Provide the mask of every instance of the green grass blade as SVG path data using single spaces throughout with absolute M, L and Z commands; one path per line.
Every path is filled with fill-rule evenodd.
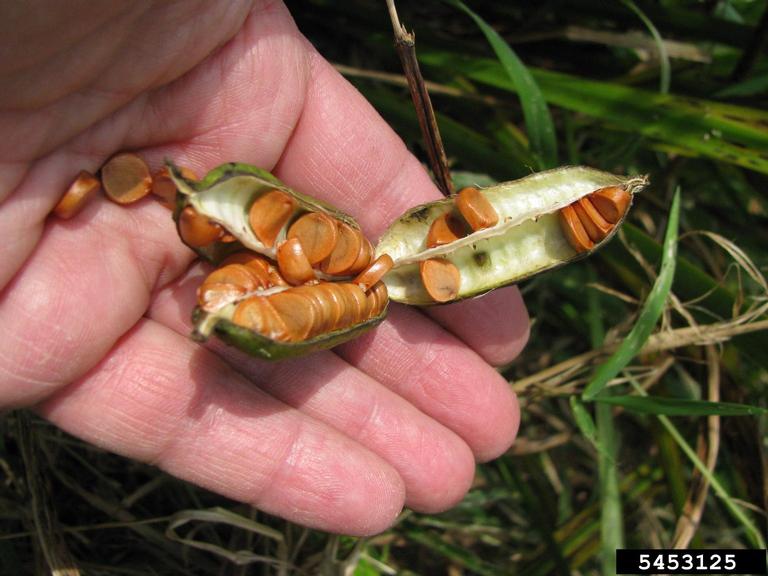
M 655 143 L 673 148 L 676 152 L 689 156 L 702 156 L 762 172 L 768 174 L 768 113 L 758 109 L 721 103 L 715 101 L 657 93 L 624 85 L 585 79 L 574 75 L 551 71 L 531 69 L 532 74 L 548 103 L 598 119 L 619 130 L 641 135 Z M 497 61 L 447 52 L 430 52 L 422 49 L 419 60 L 426 66 L 435 66 L 502 90 L 517 91 Z
M 463 11 L 473 19 L 486 37 L 508 77 L 515 87 L 520 98 L 526 126 L 532 150 L 539 159 L 541 164 L 540 168 L 552 168 L 558 165 L 557 150 L 557 142 L 554 125 L 545 99 L 532 75 L 513 50 L 495 30 L 460 0 L 444 0 L 448 3 Z
M 671 83 L 671 71 L 669 58 L 665 44 L 660 34 L 654 24 L 638 6 L 631 0 L 621 0 L 625 5 L 636 14 L 646 27 L 654 39 L 659 53 L 660 75 L 660 87 L 659 91 L 663 94 L 668 94 Z
M 677 235 L 680 205 L 680 192 L 678 188 L 673 199 L 663 247 L 663 256 L 659 275 L 650 292 L 636 323 L 621 345 L 605 364 L 601 365 L 584 391 L 582 398 L 586 400 L 592 400 L 600 393 L 610 380 L 618 374 L 640 350 L 647 339 L 650 335 L 663 311 L 666 299 L 671 287 L 675 269 L 677 252 Z
M 711 415 L 730 416 L 745 416 L 768 415 L 768 409 L 756 406 L 723 402 L 714 402 L 652 396 L 641 397 L 624 395 L 622 396 L 602 396 L 595 398 L 596 402 L 624 407 L 628 410 L 639 413 L 674 416 L 707 416 Z
M 720 482 L 717 476 L 709 470 L 697 455 L 695 450 L 687 443 L 681 434 L 666 415 L 658 415 L 659 420 L 694 465 L 709 482 L 714 492 L 722 501 L 728 511 L 745 529 L 747 538 L 752 546 L 756 548 L 766 548 L 766 543 L 759 530 L 745 513 L 733 500 Z M 632 382 L 634 389 L 642 396 L 648 395 L 638 383 Z
M 570 397 L 569 401 L 575 422 L 580 431 L 591 443 L 596 445 L 597 440 L 596 425 L 591 415 L 579 398 L 575 395 Z

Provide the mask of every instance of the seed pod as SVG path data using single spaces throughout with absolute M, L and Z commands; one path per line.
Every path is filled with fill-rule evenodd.
M 511 283 L 518 282 L 535 274 L 564 264 L 594 251 L 611 237 L 626 213 L 633 195 L 648 184 L 645 177 L 625 178 L 585 167 L 566 167 L 534 174 L 516 181 L 499 184 L 479 191 L 498 216 L 498 222 L 443 245 L 428 247 L 427 239 L 433 224 L 437 219 L 457 212 L 456 196 L 412 208 L 392 224 L 382 237 L 376 249 L 376 255 L 389 254 L 394 260 L 394 267 L 384 278 L 391 299 L 408 304 L 427 305 L 436 303 L 422 283 L 420 263 L 433 258 L 443 258 L 452 263 L 460 273 L 460 287 L 455 300 L 471 297 Z M 600 190 L 599 196 L 590 196 L 595 207 L 606 220 L 615 225 L 608 235 L 598 242 L 592 242 L 585 230 L 587 241 L 593 244 L 582 251 L 575 250 L 559 222 L 561 210 L 582 198 Z M 621 215 L 613 223 L 608 216 Z
M 168 163 L 168 170 L 178 190 L 179 198 L 174 216 L 177 222 L 182 211 L 189 206 L 208 219 L 221 225 L 236 241 L 227 243 L 218 240 L 208 245 L 190 246 L 203 258 L 217 265 L 230 254 L 247 249 L 275 260 L 278 246 L 286 239 L 289 227 L 304 215 L 310 213 L 321 213 L 358 231 L 359 227 L 351 217 L 323 202 L 290 189 L 268 172 L 249 165 L 232 163 L 222 165 L 208 173 L 202 180 L 195 181 L 185 177 L 175 165 Z
M 167 168 L 179 192 L 175 216 L 182 239 L 204 258 L 222 267 L 210 274 L 200 287 L 198 306 L 193 314 L 194 338 L 205 341 L 213 332 L 223 340 L 251 354 L 269 359 L 287 358 L 334 346 L 355 337 L 384 320 L 388 300 L 385 287 L 371 289 L 369 295 L 349 280 L 369 265 L 374 250 L 352 218 L 328 205 L 291 190 L 270 174 L 251 166 L 228 164 L 215 169 L 199 182 L 184 177 L 170 163 Z M 191 234 L 190 221 L 202 225 Z M 317 281 L 316 276 L 325 279 L 334 278 L 340 282 Z
M 387 295 L 385 286 L 380 282 L 366 295 L 357 284 L 345 282 L 320 282 L 315 284 L 292 287 L 273 288 L 244 295 L 235 295 L 232 301 L 208 311 L 199 306 L 192 315 L 195 325 L 194 338 L 204 341 L 214 332 L 223 340 L 253 355 L 274 360 L 298 356 L 315 351 L 330 348 L 357 336 L 381 322 L 386 315 Z

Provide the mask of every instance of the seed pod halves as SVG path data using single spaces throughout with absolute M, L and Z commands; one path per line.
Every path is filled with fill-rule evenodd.
M 455 300 L 471 297 L 511 283 L 518 282 L 535 274 L 564 264 L 590 253 L 606 242 L 615 231 L 615 227 L 607 236 L 582 252 L 577 252 L 566 237 L 559 223 L 561 209 L 598 190 L 616 187 L 632 195 L 647 185 L 646 177 L 623 177 L 585 167 L 565 167 L 534 174 L 525 178 L 481 189 L 481 193 L 498 215 L 498 222 L 490 227 L 479 229 L 454 241 L 429 247 L 428 236 L 435 220 L 458 212 L 454 198 L 447 198 L 413 208 L 393 223 L 381 238 L 375 255 L 388 254 L 394 259 L 394 266 L 384 279 L 391 299 L 408 304 L 427 305 L 436 303 L 424 287 L 420 275 L 420 262 L 435 258 L 445 258 L 460 271 L 461 285 Z M 606 210 L 617 207 L 610 215 L 622 208 L 612 195 L 605 194 Z M 624 204 L 622 218 L 629 205 Z

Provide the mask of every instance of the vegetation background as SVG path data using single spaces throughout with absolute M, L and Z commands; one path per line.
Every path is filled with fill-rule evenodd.
M 767 286 L 768 240 L 768 13 L 765 0 L 470 1 L 479 23 L 454 2 L 426 1 L 399 5 L 402 23 L 417 33 L 417 50 L 457 183 L 504 181 L 559 164 L 585 164 L 617 173 L 650 175 L 652 186 L 639 196 L 620 237 L 592 258 L 525 282 L 522 287 L 533 321 L 530 343 L 520 358 L 502 370 L 522 399 L 523 421 L 519 441 L 504 457 L 478 468 L 474 489 L 455 510 L 435 516 L 406 513 L 392 531 L 362 541 L 305 530 L 169 477 L 148 466 L 99 451 L 22 412 L 3 415 L 0 426 L 0 575 L 31 574 L 45 566 L 46 557 L 71 555 L 82 574 L 514 574 L 611 574 L 616 547 L 765 547 L 768 501 L 766 412 L 768 380 Z M 287 2 L 304 34 L 363 92 L 417 154 L 425 158 L 416 118 L 392 43 L 392 30 L 383 0 L 294 0 Z M 59 531 L 34 532 L 50 512 L 58 517 Z M 670 207 L 675 190 L 682 192 L 679 216 Z M 622 340 L 621 358 L 608 358 Z

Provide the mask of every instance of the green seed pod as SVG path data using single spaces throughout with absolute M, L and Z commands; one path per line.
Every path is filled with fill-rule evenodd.
M 263 270 L 255 272 L 244 264 L 232 264 L 216 269 L 198 289 L 198 304 L 193 313 L 193 339 L 204 341 L 214 334 L 227 343 L 255 356 L 271 360 L 290 358 L 333 347 L 358 336 L 378 324 L 385 318 L 388 299 L 383 284 L 366 294 L 359 286 L 346 282 L 352 276 L 330 275 L 321 270 L 320 258 L 308 273 L 317 277 L 307 285 L 294 287 L 285 282 L 294 267 L 310 265 L 300 248 L 300 262 L 293 253 L 280 254 L 279 246 L 295 246 L 296 240 L 286 242 L 292 225 L 306 215 L 320 213 L 331 218 L 311 216 L 303 226 L 312 238 L 321 235 L 322 251 L 329 254 L 335 243 L 337 227 L 345 228 L 347 235 L 363 236 L 355 219 L 325 203 L 290 189 L 268 172 L 249 165 L 230 163 L 217 167 L 199 181 L 185 179 L 178 168 L 169 162 L 168 171 L 178 191 L 174 216 L 182 240 L 206 260 L 218 266 L 228 257 L 245 249 L 266 257 Z M 238 314 L 239 308 L 250 301 L 260 303 L 244 323 Z M 287 294 L 293 299 L 278 313 L 270 302 Z M 274 283 L 272 277 L 282 257 L 284 278 Z M 318 227 L 331 231 L 331 236 L 314 234 Z M 234 273 L 223 272 L 225 268 L 234 268 Z
M 610 239 L 625 217 L 632 195 L 648 185 L 646 177 L 623 177 L 584 167 L 565 167 L 534 174 L 521 179 L 481 189 L 481 193 L 498 215 L 497 223 L 473 231 L 449 243 L 428 247 L 427 238 L 434 222 L 446 213 L 457 214 L 456 196 L 412 208 L 390 226 L 376 246 L 376 256 L 387 253 L 394 259 L 394 267 L 384 278 L 391 300 L 414 305 L 436 304 L 435 300 L 425 289 L 420 271 L 420 263 L 433 259 L 448 260 L 460 273 L 458 292 L 452 300 L 458 300 L 482 294 L 496 288 L 520 281 L 540 272 L 554 268 L 590 254 Z M 618 221 L 614 220 L 608 233 L 593 241 L 586 237 L 582 245 L 568 237 L 572 233 L 561 221 L 560 211 L 597 191 L 618 188 L 622 194 L 628 195 Z

